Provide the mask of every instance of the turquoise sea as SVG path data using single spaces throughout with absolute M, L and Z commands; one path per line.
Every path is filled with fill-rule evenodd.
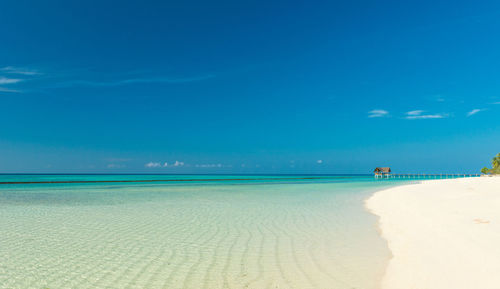
M 386 245 L 377 232 L 376 217 L 364 210 L 363 201 L 375 191 L 399 184 L 400 180 L 376 180 L 371 176 L 282 176 L 174 175 L 0 175 L 0 278 L 0 288 L 267 288 L 345 288 L 374 289 L 378 287 L 390 255 Z M 99 181 L 131 181 L 145 180 L 154 182 L 94 182 Z M 26 182 L 50 182 L 63 181 L 63 183 L 21 183 Z

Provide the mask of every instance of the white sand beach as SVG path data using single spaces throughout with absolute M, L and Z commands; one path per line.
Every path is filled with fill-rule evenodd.
M 380 191 L 367 200 L 366 205 L 369 210 L 380 217 L 380 232 L 387 241 L 393 257 L 390 261 L 382 282 L 382 289 L 473 289 L 500 289 L 500 177 L 472 178 L 423 181 L 422 183 L 402 186 Z

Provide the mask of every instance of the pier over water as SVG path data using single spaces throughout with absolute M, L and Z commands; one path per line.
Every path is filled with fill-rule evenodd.
M 481 174 L 451 174 L 447 173 L 449 174 L 375 174 L 375 178 L 378 179 L 444 179 L 459 178 L 476 177 L 480 177 Z

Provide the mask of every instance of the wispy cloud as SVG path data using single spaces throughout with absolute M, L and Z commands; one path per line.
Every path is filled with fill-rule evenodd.
M 20 82 L 24 80 L 22 79 L 16 78 L 12 78 L 0 77 L 0 85 L 11 84 L 19 83 Z
M 81 80 L 72 80 L 62 81 L 58 83 L 51 85 L 51 87 L 58 88 L 70 87 L 75 86 L 82 86 L 105 87 L 112 87 L 132 84 L 151 83 L 186 83 L 200 81 L 209 79 L 215 77 L 215 75 L 203 75 L 205 76 L 189 77 L 184 78 L 166 77 L 160 77 L 138 78 L 126 79 L 107 81 Z
M 409 116 L 416 116 L 420 115 L 425 111 L 421 110 L 415 110 L 411 111 L 408 111 L 406 114 Z
M 422 114 L 426 111 L 420 110 L 412 110 L 414 111 L 410 111 L 406 112 L 405 120 L 406 119 L 440 119 L 448 117 L 448 114 L 439 113 L 437 114 Z
M 381 117 L 385 117 L 389 115 L 389 112 L 385 110 L 379 109 L 375 109 L 368 112 L 368 117 L 371 118 Z
M 11 85 L 15 85 L 33 78 L 31 76 L 37 75 L 39 73 L 33 70 L 23 69 L 11 66 L 10 66 L 0 68 L 0 73 L 8 75 L 16 74 L 16 77 L 12 77 L 0 76 L 0 92 L 15 93 L 19 93 L 23 90 L 17 89 L 12 88 Z
M 448 117 L 446 116 L 448 115 L 440 114 L 429 114 L 427 115 L 411 116 L 407 116 L 406 119 L 440 119 Z
M 21 91 L 17 89 L 13 89 L 7 86 L 10 86 L 8 85 L 16 84 L 23 81 L 23 79 L 17 78 L 10 78 L 2 76 L 0 76 L 0 92 L 3 92 L 16 93 Z
M 177 77 L 158 74 L 140 75 L 136 72 L 128 75 L 120 74 L 106 75 L 91 73 L 87 71 L 80 71 L 76 73 L 66 73 L 63 71 L 59 73 L 53 73 L 46 75 L 40 71 L 28 68 L 23 68 L 10 66 L 0 67 L 0 92 L 21 92 L 20 87 L 13 88 L 9 86 L 23 82 L 23 86 L 29 85 L 30 91 L 60 88 L 85 87 L 115 87 L 138 84 L 177 84 L 195 82 L 211 79 L 216 76 L 212 74 L 208 74 L 186 77 Z M 14 76 L 16 77 L 10 77 L 7 75 Z
M 323 160 L 317 160 L 318 165 L 319 164 L 322 164 L 323 162 Z
M 13 74 L 17 74 L 29 76 L 37 75 L 42 74 L 38 72 L 38 71 L 30 69 L 15 67 L 11 66 L 7 66 L 7 67 L 0 68 L 0 71 L 7 73 Z
M 499 102 L 495 102 L 492 104 L 500 104 L 500 100 Z
M 485 109 L 474 109 L 470 111 L 465 115 L 468 117 L 469 117 L 478 113 L 484 110 Z

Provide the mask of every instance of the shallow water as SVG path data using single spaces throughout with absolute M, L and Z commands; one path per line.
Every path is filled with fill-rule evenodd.
M 315 180 L 284 180 L 230 181 L 177 183 L 73 184 L 0 185 L 0 288 L 347 288 L 376 289 L 389 258 L 389 252 L 384 241 L 377 235 L 376 218 L 364 210 L 363 200 L 376 190 L 397 183 L 393 181 L 375 181 L 370 177 L 343 177 Z M 35 176 L 39 179 L 116 179 L 116 176 Z M 24 176 L 1 176 L 0 181 L 16 179 L 31 180 L 36 177 Z M 128 178 L 148 179 L 152 176 L 129 176 Z M 175 176 L 178 180 L 190 176 Z

